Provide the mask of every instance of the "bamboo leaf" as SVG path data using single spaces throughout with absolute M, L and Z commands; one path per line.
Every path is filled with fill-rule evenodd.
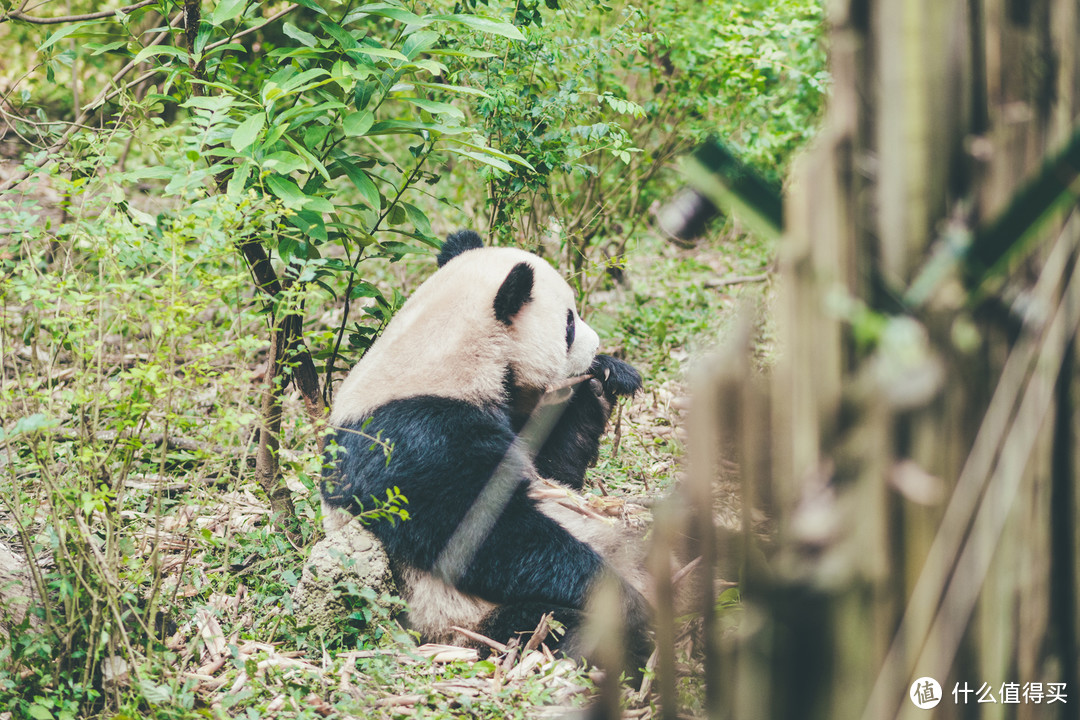
M 262 164 L 265 169 L 272 170 L 283 175 L 288 175 L 294 172 L 308 169 L 307 163 L 299 156 L 293 153 L 285 151 L 277 151 L 266 157 Z
M 448 103 L 430 100 L 424 98 L 410 97 L 405 97 L 401 99 L 431 113 L 436 114 L 448 115 L 457 119 L 464 119 L 464 113 L 458 108 Z
M 346 16 L 342 24 L 348 24 L 366 15 L 374 15 L 396 20 L 411 25 L 424 25 L 428 19 L 420 17 L 404 8 L 384 3 L 373 3 L 355 9 Z
M 432 229 L 429 220 L 424 212 L 414 205 L 407 203 L 402 203 L 407 215 L 417 232 L 428 237 L 432 235 Z
M 466 157 L 507 172 L 513 171 L 510 164 L 496 157 L 485 154 L 481 152 L 476 152 L 459 148 L 448 148 L 445 150 L 450 153 Z
M 305 147 L 290 136 L 286 134 L 284 137 L 286 141 L 294 150 L 298 155 L 314 166 L 327 182 L 331 181 L 331 176 L 325 167 L 319 159 Z
M 42 45 L 38 47 L 38 51 L 43 51 L 63 39 L 75 33 L 87 25 L 91 24 L 90 20 L 65 26 L 53 33 Z
M 468 128 L 450 126 L 442 124 L 395 120 L 376 122 L 366 135 L 414 134 L 419 135 L 432 132 L 446 135 L 467 132 Z
M 535 171 L 535 169 L 528 161 L 516 154 L 510 154 L 488 147 L 456 138 L 450 137 L 448 140 L 486 155 L 492 157 L 508 162 L 512 162 L 526 167 L 531 170 Z
M 348 50 L 352 50 L 358 48 L 358 42 L 349 32 L 337 24 L 329 21 L 324 21 L 320 20 L 319 23 L 326 33 L 340 44 L 343 49 Z
M 308 200 L 308 198 L 291 179 L 278 175 L 274 174 L 267 177 L 266 184 L 274 195 L 279 198 L 286 207 L 296 210 L 300 209 Z
M 379 57 L 404 61 L 408 62 L 409 58 L 404 55 L 400 51 L 388 48 L 376 47 L 358 46 L 355 51 L 374 57 Z
M 347 137 L 354 137 L 363 136 L 372 126 L 374 122 L 374 115 L 368 111 L 357 111 L 347 114 L 343 121 L 343 129 Z
M 185 50 L 171 46 L 153 46 L 143 48 L 135 57 L 131 62 L 135 66 L 151 57 L 163 55 L 169 55 L 177 58 L 186 64 L 189 60 L 189 54 Z
M 402 47 L 402 52 L 411 60 L 415 59 L 419 53 L 426 51 L 437 43 L 442 35 L 433 31 L 421 31 L 411 34 L 405 41 Z
M 316 78 L 320 78 L 329 75 L 328 71 L 320 68 L 316 68 L 301 72 L 291 77 L 280 85 L 281 92 L 297 92 L 300 86 Z
M 492 97 L 484 91 L 479 89 L 466 86 L 437 84 L 433 83 L 419 82 L 414 82 L 412 86 L 435 90 L 439 90 L 467 95 L 477 96 L 489 99 Z

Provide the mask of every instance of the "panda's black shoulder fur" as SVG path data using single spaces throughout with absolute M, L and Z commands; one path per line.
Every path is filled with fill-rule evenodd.
M 482 239 L 479 234 L 471 230 L 460 230 L 449 235 L 443 244 L 437 259 L 437 265 L 441 268 L 452 259 L 469 250 L 480 249 L 484 247 Z
M 389 402 L 366 417 L 337 428 L 326 460 L 331 469 L 324 477 L 322 493 L 328 504 L 355 512 L 375 506 L 372 498 L 385 499 L 387 490 L 396 487 L 407 498 L 408 521 L 377 520 L 369 527 L 383 543 L 389 555 L 422 570 L 433 570 L 444 549 L 498 468 L 510 479 L 510 494 L 469 564 L 452 580 L 459 589 L 494 603 L 537 602 L 582 609 L 590 586 L 607 566 L 597 552 L 542 512 L 527 492 L 533 472 L 531 461 L 516 440 L 505 408 L 481 407 L 460 400 L 431 396 L 421 396 Z

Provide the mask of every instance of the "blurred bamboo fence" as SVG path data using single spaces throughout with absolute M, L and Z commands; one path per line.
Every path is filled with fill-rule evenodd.
M 762 387 L 734 350 L 696 388 L 690 462 L 699 538 L 706 552 L 738 556 L 745 614 L 737 633 L 716 630 L 712 595 L 705 594 L 705 663 L 710 717 L 880 720 L 887 718 L 1060 718 L 1080 716 L 1077 638 L 1080 573 L 1078 547 L 1076 330 L 1080 317 L 1078 174 L 1080 170 L 1080 4 L 1075 0 L 833 0 L 829 5 L 833 92 L 825 128 L 788 187 L 782 257 L 781 364 Z M 746 505 L 743 542 L 711 542 L 711 518 L 701 518 L 721 456 L 738 464 Z M 676 717 L 670 615 L 661 601 L 657 682 L 665 717 Z M 749 510 L 760 507 L 777 520 L 776 540 L 758 553 Z M 917 678 L 935 678 L 941 689 L 922 684 L 920 702 L 941 701 L 933 710 L 920 709 L 909 694 Z

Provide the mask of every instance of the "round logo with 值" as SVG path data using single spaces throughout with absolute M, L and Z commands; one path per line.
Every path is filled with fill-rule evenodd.
M 930 709 L 938 705 L 942 698 L 942 690 L 941 686 L 934 678 L 928 677 L 921 677 L 914 681 L 910 688 L 909 696 L 914 705 L 921 709 Z

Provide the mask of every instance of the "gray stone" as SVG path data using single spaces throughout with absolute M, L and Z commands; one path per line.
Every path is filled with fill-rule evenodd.
M 379 540 L 358 521 L 353 521 L 328 532 L 326 537 L 314 546 L 306 562 L 299 582 L 292 595 L 295 619 L 298 625 L 313 625 L 316 633 L 325 634 L 340 629 L 342 618 L 350 611 L 342 598 L 340 588 L 351 583 L 358 589 L 371 588 L 377 596 L 396 591 L 387 556 Z
M 37 603 L 37 595 L 29 567 L 24 557 L 10 550 L 6 544 L 0 541 L 0 632 L 6 633 L 12 625 L 21 622 L 30 606 Z M 35 617 L 31 615 L 31 625 L 36 626 L 37 622 Z

